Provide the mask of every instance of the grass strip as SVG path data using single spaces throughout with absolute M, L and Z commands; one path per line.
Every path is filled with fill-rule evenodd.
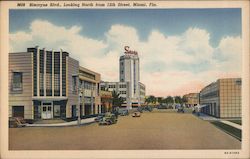
M 231 126 L 223 123 L 219 121 L 212 121 L 211 123 L 223 131 L 227 133 L 232 136 L 241 141 L 242 135 L 242 134 L 241 130 Z
M 229 121 L 237 124 L 242 125 L 242 121 L 240 120 L 227 120 Z

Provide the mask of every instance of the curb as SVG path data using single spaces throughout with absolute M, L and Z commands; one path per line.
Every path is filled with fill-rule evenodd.
M 78 126 L 78 122 L 76 121 L 72 121 L 70 122 L 62 123 L 46 124 L 26 124 L 26 127 L 61 127 L 74 126 Z M 88 118 L 90 119 L 85 119 L 81 120 L 81 122 L 80 126 L 85 125 L 92 124 L 90 123 L 95 123 L 95 119 L 94 121 L 95 118 Z

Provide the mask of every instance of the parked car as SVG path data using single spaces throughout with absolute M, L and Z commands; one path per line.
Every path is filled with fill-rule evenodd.
M 99 122 L 104 116 L 105 115 L 102 114 L 98 115 L 95 119 L 94 118 L 95 122 Z
M 177 112 L 179 113 L 183 112 L 181 113 L 184 113 L 184 107 L 182 106 L 180 107 L 178 107 Z
M 125 116 L 129 115 L 129 113 L 127 109 L 126 110 L 122 110 L 120 114 L 121 116 Z
M 141 115 L 142 114 L 138 111 L 137 111 L 133 113 L 132 116 L 133 117 L 140 117 Z
M 161 109 L 167 109 L 167 105 L 160 105 L 156 108 Z
M 144 110 L 147 111 L 151 112 L 153 109 L 151 106 L 146 106 L 145 105 Z
M 116 114 L 105 114 L 105 116 L 99 121 L 99 125 L 109 125 L 117 123 L 117 119 L 115 115 Z
M 22 127 L 26 126 L 26 123 L 24 119 L 20 117 L 9 117 L 9 127 L 12 128 Z
M 137 110 L 138 112 L 143 113 L 143 108 L 142 107 L 138 107 Z

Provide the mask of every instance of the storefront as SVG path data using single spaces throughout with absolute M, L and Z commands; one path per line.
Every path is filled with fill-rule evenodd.
M 35 100 L 33 101 L 34 105 L 34 119 L 51 119 L 62 118 L 66 118 L 66 106 L 67 100 L 56 101 L 46 100 L 38 101 L 40 100 Z

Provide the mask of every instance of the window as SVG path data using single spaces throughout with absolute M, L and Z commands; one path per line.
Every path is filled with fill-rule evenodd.
M 126 84 L 121 84 L 120 83 L 119 88 L 126 88 Z
M 61 90 L 60 86 L 61 84 L 60 77 L 60 52 L 55 52 L 54 55 L 54 96 L 60 96 L 60 88 Z
M 115 88 L 115 85 L 109 85 L 109 88 Z
M 22 90 L 22 73 L 20 72 L 13 72 L 13 77 L 12 90 L 14 91 L 18 91 Z
M 77 76 L 72 76 L 72 91 L 75 95 L 77 92 Z
M 24 106 L 12 106 L 12 116 L 15 117 L 24 117 Z

